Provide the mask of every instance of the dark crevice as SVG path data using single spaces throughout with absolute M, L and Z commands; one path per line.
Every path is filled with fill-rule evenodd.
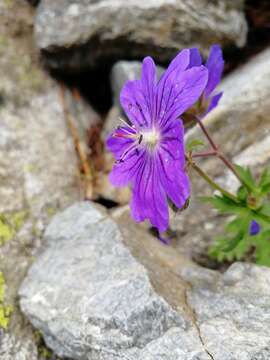
M 234 46 L 228 47 L 224 49 L 225 65 L 225 74 L 233 70 L 239 66 L 247 62 L 250 58 L 264 50 L 264 49 L 270 45 L 270 4 L 269 0 L 260 0 L 256 1 L 252 0 L 246 0 L 244 9 L 246 18 L 248 25 L 248 30 L 247 41 L 246 45 L 242 48 L 238 48 Z
M 107 199 L 103 197 L 100 197 L 96 199 L 95 202 L 109 209 L 111 209 L 119 206 L 120 205 L 116 202 L 112 200 Z
M 74 74 L 68 74 L 51 71 L 49 74 L 57 80 L 63 83 L 69 88 L 76 88 L 84 99 L 91 104 L 95 111 L 96 111 L 102 115 L 106 114 L 112 106 L 112 93 L 110 83 L 110 73 L 112 64 L 108 63 L 94 69 L 84 70 L 82 72 Z

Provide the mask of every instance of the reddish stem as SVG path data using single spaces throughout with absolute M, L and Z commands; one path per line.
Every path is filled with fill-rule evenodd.
M 197 117 L 196 116 L 196 121 L 197 121 L 201 129 L 208 140 L 210 144 L 213 149 L 213 153 L 209 155 L 216 155 L 227 167 L 236 177 L 240 182 L 241 184 L 242 182 L 242 181 L 234 167 L 232 163 L 225 157 L 223 153 L 221 153 L 218 147 L 214 141 L 211 136 L 208 132 L 201 120 Z
M 205 157 L 213 156 L 217 156 L 217 152 L 215 151 L 206 151 L 208 152 L 204 152 L 192 154 L 193 159 L 194 158 Z

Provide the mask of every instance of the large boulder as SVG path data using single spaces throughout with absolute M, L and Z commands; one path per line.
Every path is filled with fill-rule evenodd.
M 243 10 L 243 1 L 220 0 L 213 2 L 197 0 L 188 1 L 168 0 L 146 0 L 103 0 L 99 1 L 93 0 L 42 0 L 38 5 L 35 23 L 35 31 L 37 44 L 46 57 L 47 63 L 53 68 L 63 70 L 77 71 L 83 68 L 99 65 L 100 61 L 127 58 L 136 58 L 151 54 L 161 61 L 169 61 L 182 47 L 200 46 L 202 50 L 208 49 L 211 44 L 216 42 L 222 45 L 233 44 L 240 46 L 245 45 L 247 30 L 247 26 Z
M 170 272 L 170 266 L 177 263 L 173 254 L 165 250 L 163 255 L 160 250 L 165 248 L 150 236 L 139 230 L 136 234 L 130 223 L 125 218 L 126 230 L 129 234 L 122 234 L 119 225 L 107 215 L 104 209 L 85 202 L 76 204 L 54 217 L 45 234 L 45 243 L 44 250 L 31 268 L 20 290 L 20 302 L 22 310 L 36 328 L 41 331 L 48 346 L 52 348 L 58 355 L 70 357 L 76 360 L 112 360 L 121 359 L 162 360 L 166 352 L 166 359 L 174 359 L 195 358 L 203 360 L 210 359 L 199 338 L 197 330 L 188 313 L 184 314 L 185 302 L 185 286 L 181 278 Z M 144 252 L 144 259 L 149 259 L 150 273 L 134 258 L 124 241 L 130 244 L 133 253 Z M 151 246 L 146 250 L 144 246 L 139 249 L 139 238 Z M 162 269 L 170 259 L 172 264 L 163 271 Z M 166 292 L 167 302 L 160 294 Z M 151 284 L 150 277 L 157 279 Z M 162 284 L 161 279 L 167 284 Z M 152 261 L 149 252 L 152 253 Z
M 38 351 L 35 337 L 31 327 L 25 320 L 17 306 L 17 290 L 41 242 L 41 235 L 45 227 L 54 213 L 79 198 L 78 181 L 78 169 L 75 151 L 72 139 L 67 128 L 59 96 L 59 87 L 39 68 L 32 38 L 32 11 L 29 5 L 23 0 L 15 2 L 1 2 L 0 9 L 0 70 L 1 74 L 0 91 L 0 242 L 0 273 L 4 275 L 5 283 L 4 306 L 12 307 L 13 311 L 5 335 L 0 328 L 0 360 L 36 360 Z M 1 295 L 3 290 L 1 282 L 0 289 Z M 0 312 L 4 309 L 1 302 Z
M 249 264 L 235 264 L 223 274 L 198 267 L 182 257 L 170 247 L 163 245 L 146 232 L 145 228 L 131 222 L 126 207 L 113 211 L 113 218 L 107 215 L 105 209 L 93 204 L 84 202 L 76 204 L 55 216 L 46 230 L 43 249 L 28 273 L 19 292 L 21 308 L 33 325 L 42 333 L 47 344 L 57 355 L 70 357 L 75 360 L 138 360 L 181 360 L 186 359 L 199 360 L 266 359 L 270 357 L 269 342 L 269 325 L 270 311 L 268 306 L 270 299 L 269 269 Z
M 269 306 L 270 296 L 270 269 L 249 264 L 239 263 L 235 263 L 222 275 L 216 272 L 204 269 L 189 269 L 186 273 L 185 278 L 191 283 L 192 287 L 188 294 L 188 302 L 194 310 L 200 332 L 201 338 L 205 346 L 212 355 L 212 359 L 225 360 L 239 359 L 244 360 L 251 360 L 260 359 L 265 360 L 270 358 L 269 338 L 270 334 L 269 328 L 270 324 L 270 310 Z

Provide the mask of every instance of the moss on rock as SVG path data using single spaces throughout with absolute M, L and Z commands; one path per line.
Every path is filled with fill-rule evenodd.
M 7 329 L 9 324 L 11 314 L 13 310 L 12 306 L 8 305 L 7 306 L 4 302 L 5 292 L 5 280 L 2 272 L 0 272 L 0 328 Z

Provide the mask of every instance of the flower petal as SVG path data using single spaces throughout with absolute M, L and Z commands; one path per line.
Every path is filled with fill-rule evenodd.
M 160 114 L 160 125 L 164 125 L 169 120 L 173 120 L 177 118 L 197 101 L 204 89 L 206 85 L 208 77 L 208 73 L 207 69 L 203 65 L 198 67 L 194 67 L 168 79 L 167 84 L 169 88 L 169 98 L 162 98 L 162 110 Z
M 182 208 L 190 194 L 190 186 L 188 177 L 184 169 L 185 165 L 184 150 L 184 130 L 182 122 L 175 120 L 172 124 L 170 121 L 170 128 L 158 150 L 156 157 L 159 171 L 158 171 L 161 182 L 164 189 L 167 194 L 172 201 L 178 208 Z
M 109 178 L 112 184 L 117 187 L 127 186 L 134 178 L 144 163 L 145 153 L 144 149 L 137 150 L 139 149 L 133 149 L 127 156 L 124 161 L 115 163 L 111 172 Z
M 142 91 L 143 93 L 148 106 L 148 111 L 150 115 L 150 119 L 151 121 L 154 117 L 155 113 L 155 98 L 156 76 L 156 67 L 154 62 L 152 58 L 151 57 L 147 57 L 143 60 L 142 71 L 141 79 L 142 87 Z
M 208 81 L 205 90 L 205 94 L 206 98 L 210 95 L 219 83 L 220 82 L 224 66 L 224 62 L 222 54 L 222 50 L 220 46 L 218 45 L 213 45 L 210 50 L 210 53 L 207 61 L 205 66 L 206 66 L 209 72 Z
M 126 138 L 125 135 L 130 132 L 129 128 L 127 127 L 120 127 L 122 128 L 118 129 L 112 134 L 108 137 L 106 141 L 106 145 L 107 149 L 113 153 L 116 159 L 119 159 L 121 156 L 134 141 L 134 140 L 130 138 Z M 116 133 L 121 135 L 122 134 L 124 136 L 115 136 Z
M 155 109 L 155 102 L 156 70 L 154 62 L 151 57 L 146 57 L 143 61 L 142 69 L 141 80 L 128 81 L 124 86 L 120 94 L 120 100 L 121 104 L 130 120 L 137 128 L 146 127 L 146 128 L 151 126 L 152 121 Z
M 190 57 L 189 68 L 196 66 L 198 66 L 202 65 L 202 60 L 199 50 L 197 48 L 194 48 L 190 49 Z
M 190 51 L 187 49 L 183 50 L 173 59 L 168 68 L 163 74 L 160 79 L 157 86 L 156 103 L 156 118 L 160 117 L 160 113 L 164 111 L 161 104 L 166 104 L 169 99 L 171 94 L 171 90 L 172 78 L 184 71 L 188 67 L 190 58 Z
M 165 192 L 159 180 L 157 165 L 152 154 L 147 154 L 144 164 L 137 173 L 133 183 L 133 193 L 130 206 L 132 215 L 135 221 L 139 222 L 148 219 L 154 227 L 156 227 L 161 233 L 167 229 L 169 220 L 168 209 Z
M 142 127 L 149 127 L 151 123 L 151 115 L 149 111 L 148 103 L 147 102 L 143 91 L 142 84 L 141 80 L 136 80 L 132 81 L 128 81 L 124 86 L 121 91 L 120 96 L 120 100 L 121 104 L 127 115 L 129 119 L 138 129 Z
M 222 97 L 223 93 L 224 92 L 221 92 L 217 94 L 212 97 L 210 101 L 209 105 L 205 114 L 204 115 L 204 116 L 214 109 L 218 104 L 221 97 Z

